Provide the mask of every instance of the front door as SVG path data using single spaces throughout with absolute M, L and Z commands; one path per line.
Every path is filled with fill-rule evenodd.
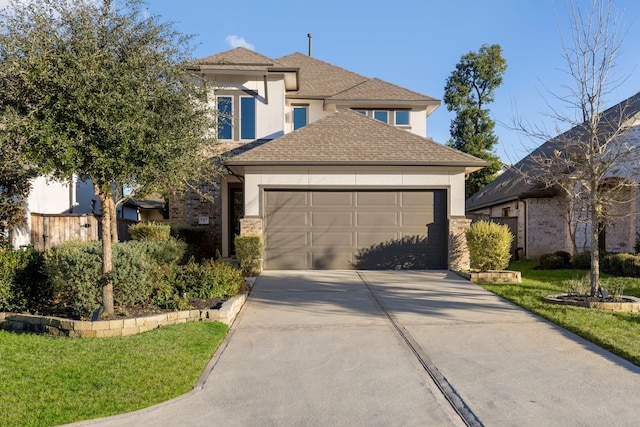
M 235 247 L 234 242 L 235 236 L 240 234 L 240 220 L 244 214 L 244 202 L 243 189 L 241 184 L 231 184 L 229 187 L 229 241 L 230 255 L 235 255 Z

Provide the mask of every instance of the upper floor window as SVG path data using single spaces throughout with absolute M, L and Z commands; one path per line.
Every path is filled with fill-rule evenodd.
M 390 124 L 396 126 L 401 126 L 406 127 L 410 126 L 410 110 L 396 110 L 392 109 L 386 110 L 360 109 L 355 109 L 353 110 L 359 113 L 371 117 L 382 122 Z
M 233 118 L 232 97 L 228 96 L 219 96 L 217 99 L 217 106 L 218 114 L 217 118 L 218 130 L 218 139 L 232 139 L 233 135 L 233 128 L 232 124 Z
M 218 124 L 218 138 L 224 140 L 252 140 L 256 138 L 256 98 L 252 96 L 243 96 L 239 95 L 225 95 L 217 96 Z
M 388 111 L 384 110 L 381 111 L 379 110 L 373 112 L 373 117 L 376 119 L 385 123 L 388 123 L 389 113 Z
M 409 125 L 409 111 L 407 110 L 396 110 L 395 113 L 395 124 L 396 126 Z
M 293 109 L 293 130 L 296 130 L 307 125 L 308 121 L 308 107 L 304 106 L 294 106 Z

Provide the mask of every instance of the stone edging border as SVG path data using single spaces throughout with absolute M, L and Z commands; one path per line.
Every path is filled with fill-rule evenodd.
M 502 284 L 517 283 L 522 283 L 521 272 L 517 271 L 501 270 L 490 270 L 485 272 L 475 271 L 457 271 L 456 273 L 462 277 L 474 283 Z
M 237 295 L 224 302 L 219 309 L 174 311 L 145 317 L 97 321 L 82 321 L 56 317 L 0 312 L 0 329 L 16 332 L 29 332 L 52 336 L 82 338 L 128 336 L 149 331 L 153 329 L 165 326 L 196 321 L 212 322 L 216 321 L 224 323 L 228 326 L 232 325 L 237 315 L 247 299 L 249 292 L 245 292 Z M 253 280 L 247 280 L 249 285 L 253 284 Z
M 544 296 L 541 298 L 546 302 L 555 304 L 566 305 L 612 311 L 617 312 L 640 312 L 640 298 L 624 295 L 622 297 L 631 301 L 627 302 L 607 302 L 591 301 L 593 302 L 585 301 L 568 301 L 557 297 L 567 294 L 556 294 Z

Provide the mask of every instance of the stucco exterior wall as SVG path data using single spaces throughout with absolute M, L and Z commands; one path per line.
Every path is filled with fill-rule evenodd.
M 246 167 L 245 172 L 245 215 L 259 217 L 261 213 L 261 189 L 265 187 L 310 188 L 359 188 L 357 187 L 399 189 L 404 187 L 432 189 L 441 188 L 449 189 L 448 194 L 449 217 L 464 217 L 464 170 L 458 170 L 400 167 L 357 167 L 333 168 L 327 167 L 289 168 L 285 169 L 281 167 Z

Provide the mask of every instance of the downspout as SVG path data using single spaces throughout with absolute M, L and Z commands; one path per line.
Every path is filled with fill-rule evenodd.
M 69 210 L 68 208 L 69 213 L 73 213 L 74 207 L 78 206 L 77 199 L 76 187 L 77 183 L 77 176 L 73 175 L 72 175 L 70 180 L 69 181 Z

